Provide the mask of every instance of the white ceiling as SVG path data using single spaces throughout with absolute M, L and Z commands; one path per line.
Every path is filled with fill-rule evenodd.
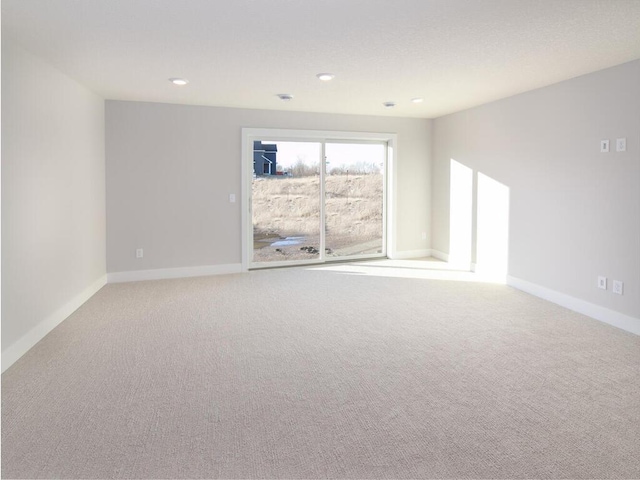
M 2 33 L 107 99 L 115 99 L 269 109 L 432 118 L 640 58 L 640 0 L 2 0 Z M 180 88 L 168 83 L 168 77 L 186 77 L 191 83 Z M 326 84 L 314 77 L 321 72 L 333 72 L 337 78 Z M 285 103 L 275 97 L 279 93 L 293 93 L 295 100 Z M 384 109 L 384 101 L 396 101 L 396 109 Z M 412 97 L 425 97 L 423 104 L 411 104 Z

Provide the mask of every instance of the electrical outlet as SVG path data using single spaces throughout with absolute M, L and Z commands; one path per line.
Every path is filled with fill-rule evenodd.
M 229 202 L 231 203 L 235 203 L 236 201 L 236 195 L 232 193 L 233 194 L 229 194 Z
M 600 152 L 603 153 L 608 153 L 609 151 L 609 140 L 601 140 L 600 143 Z
M 422 232 L 421 237 L 422 240 L 426 240 L 427 239 L 427 235 L 426 232 Z
M 607 278 L 603 276 L 598 276 L 598 288 L 601 289 L 606 290 L 607 288 Z
M 623 295 L 623 285 L 624 285 L 622 281 L 614 280 L 613 283 L 613 293 L 620 295 Z
M 626 138 L 617 138 L 616 141 L 616 152 L 625 152 L 626 150 Z
M 138 248 L 140 249 L 136 249 L 136 258 L 143 258 L 143 255 L 144 253 L 142 248 Z

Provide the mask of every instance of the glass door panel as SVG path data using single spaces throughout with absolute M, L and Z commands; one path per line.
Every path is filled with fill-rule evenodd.
M 262 140 L 253 142 L 253 176 L 251 190 L 251 210 L 253 230 L 253 249 L 252 262 L 253 266 L 302 263 L 321 260 L 321 189 L 320 164 L 322 145 L 316 142 L 287 142 Z
M 325 145 L 326 168 L 325 172 L 325 250 L 327 258 L 334 258 L 364 256 L 372 256 L 385 253 L 384 237 L 385 229 L 385 208 L 384 199 L 386 144 L 376 143 L 327 143 Z

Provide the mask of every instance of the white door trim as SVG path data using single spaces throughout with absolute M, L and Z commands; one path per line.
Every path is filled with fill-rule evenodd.
M 391 133 L 356 132 L 311 130 L 274 129 L 260 128 L 242 128 L 241 143 L 241 205 L 242 219 L 242 271 L 248 271 L 251 261 L 249 245 L 253 246 L 253 230 L 251 210 L 251 184 L 253 172 L 253 141 L 268 138 L 283 141 L 311 141 L 320 142 L 343 141 L 374 141 L 387 143 L 386 202 L 386 242 L 387 256 L 391 258 L 395 257 L 396 235 L 396 204 L 395 200 L 396 184 L 397 134 Z

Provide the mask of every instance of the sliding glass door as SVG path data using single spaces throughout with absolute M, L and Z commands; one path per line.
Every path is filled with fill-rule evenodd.
M 320 260 L 321 228 L 321 179 L 320 170 L 322 144 L 315 142 L 281 142 L 268 140 L 254 141 L 254 170 L 251 187 L 251 205 L 253 236 L 252 263 L 256 266 Z
M 245 155 L 245 162 L 251 161 L 251 170 L 245 175 L 248 187 L 243 198 L 248 204 L 250 230 L 245 247 L 247 268 L 257 268 L 314 263 L 339 260 L 381 257 L 386 255 L 386 201 L 387 143 L 381 141 L 341 139 L 337 140 L 325 139 L 321 140 L 272 136 L 253 136 L 245 139 L 245 149 L 248 145 L 252 150 Z
M 339 258 L 380 254 L 384 253 L 385 233 L 385 159 L 386 145 L 380 143 L 326 142 L 325 148 L 325 250 L 328 258 Z

